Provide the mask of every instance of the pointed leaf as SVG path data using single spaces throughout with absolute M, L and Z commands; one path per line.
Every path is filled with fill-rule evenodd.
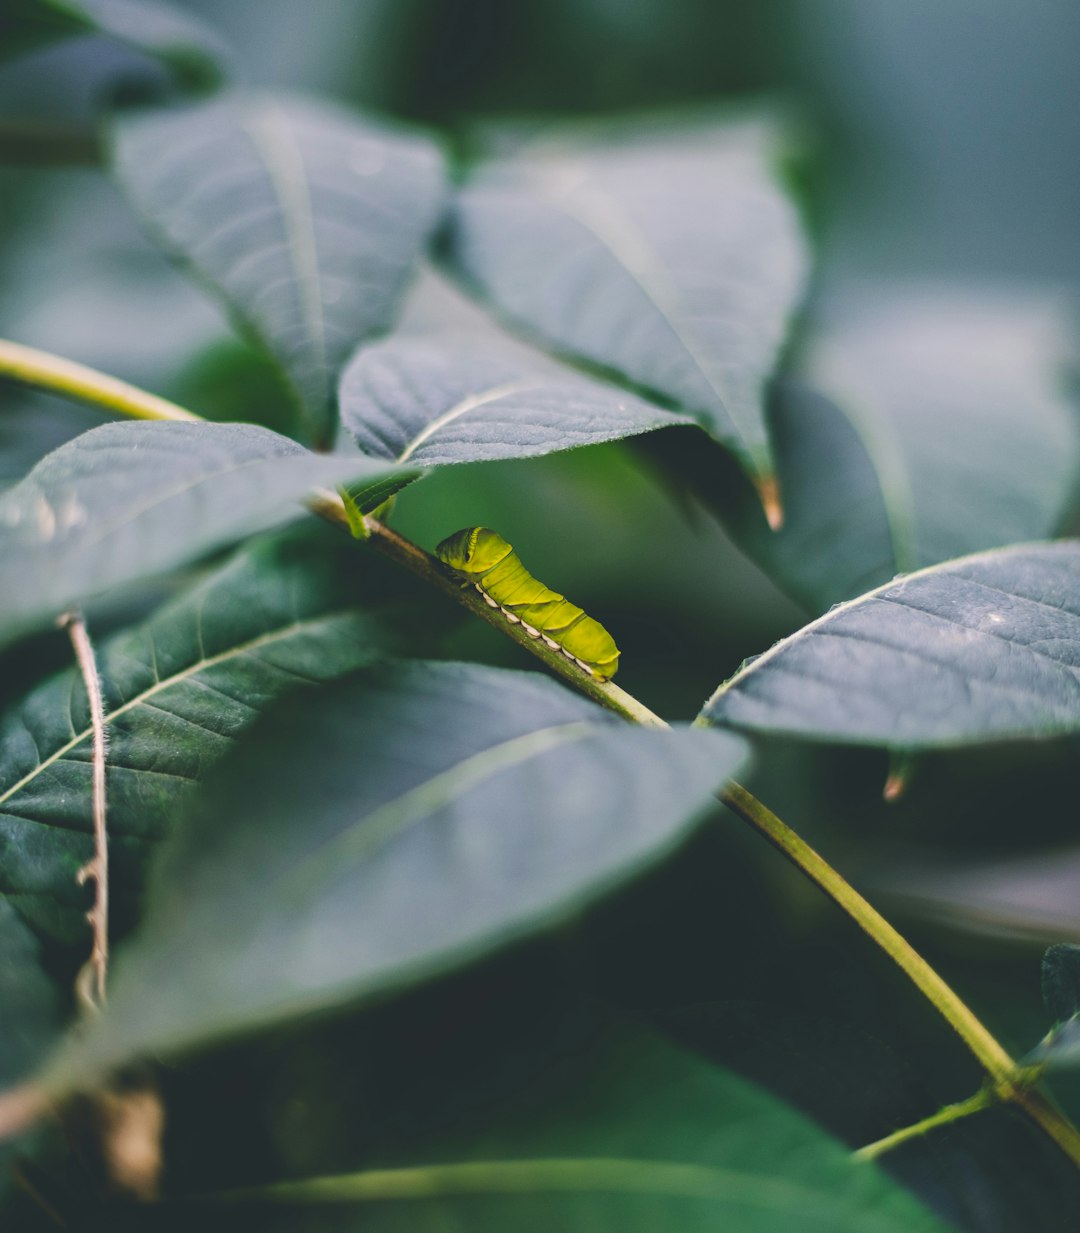
M 389 327 L 395 318 L 402 293 L 440 212 L 444 190 L 441 159 L 434 145 L 423 137 L 378 124 L 330 104 L 297 98 L 236 92 L 188 107 L 122 112 L 113 129 L 113 165 L 123 187 L 152 233 L 220 297 L 254 338 L 275 358 L 306 419 L 312 441 L 322 444 L 332 436 L 334 389 L 339 368 L 362 340 Z
M 491 344 L 489 340 L 440 336 L 421 338 L 396 337 L 362 350 L 344 372 L 340 393 L 341 419 L 366 455 L 428 467 L 453 463 L 529 457 L 627 437 L 669 426 L 694 423 L 693 419 L 658 408 L 629 392 Z
M 1080 411 L 1064 380 L 1073 355 L 1068 321 L 1058 305 L 1030 296 L 932 284 L 872 289 L 846 306 L 819 336 L 804 369 L 820 393 L 793 384 L 780 387 L 769 416 L 786 519 L 778 535 L 768 530 L 751 495 L 728 518 L 738 541 L 786 588 L 817 612 L 880 584 L 897 574 L 994 547 L 1051 537 L 1059 531 L 1073 503 L 1080 474 Z
M 460 273 L 515 323 L 560 349 L 611 370 L 697 414 L 717 439 L 733 449 L 752 476 L 762 479 L 773 471 L 763 415 L 762 390 L 775 364 L 806 277 L 807 257 L 794 209 L 777 185 L 769 163 L 773 135 L 763 124 L 746 123 L 681 129 L 604 144 L 544 143 L 482 168 L 457 203 L 449 259 Z
M 1041 737 L 1080 731 L 1080 541 L 997 549 L 902 577 L 832 611 L 748 662 L 712 696 L 701 714 L 716 724 L 813 738 L 915 749 L 1017 737 Z
M 712 793 L 744 760 L 745 746 L 727 733 L 634 728 L 544 677 L 464 665 L 428 664 L 373 671 L 301 697 L 265 723 L 215 778 L 158 864 L 145 923 L 116 966 L 107 1016 L 59 1064 L 52 1080 L 60 1086 L 140 1053 L 184 1049 L 207 1039 L 378 992 L 429 976 L 567 915 L 671 849 L 714 805 Z
M 301 513 L 300 501 L 316 487 L 412 476 L 366 459 L 316 455 L 270 430 L 244 425 L 202 423 L 128 422 L 103 425 L 51 452 L 24 480 L 0 494 L 0 592 L 5 598 L 0 624 L 0 639 L 17 634 L 108 588 L 174 567 L 245 536 L 295 518 Z
M 353 1174 L 291 1181 L 231 1196 L 227 1206 L 203 1208 L 214 1229 L 252 1222 L 269 1229 L 368 1230 L 372 1233 L 440 1233 L 445 1230 L 583 1233 L 678 1231 L 682 1233 L 793 1233 L 944 1233 L 945 1226 L 874 1165 L 854 1161 L 845 1147 L 775 1098 L 735 1076 L 647 1038 L 627 1036 L 575 1058 L 550 1060 L 512 1107 L 485 1109 L 485 1129 L 444 1136 L 408 1158 Z
M 56 40 L 84 34 L 103 34 L 153 57 L 169 67 L 183 83 L 199 89 L 215 85 L 222 77 L 222 61 L 228 58 L 220 36 L 194 16 L 161 0 L 5 0 L 5 11 L 0 20 L 0 59 Z
M 405 651 L 418 633 L 396 599 L 401 584 L 367 561 L 360 569 L 359 548 L 343 536 L 321 525 L 250 547 L 143 623 L 97 648 L 109 742 L 106 778 L 114 927 L 128 927 L 140 901 L 145 864 L 181 800 L 274 700 L 304 684 L 333 678 L 385 654 Z M 91 737 L 84 686 L 73 668 L 40 685 L 8 712 L 0 726 L 0 852 L 3 874 L 2 890 L 26 921 L 51 943 L 86 948 L 86 891 L 76 886 L 75 873 L 91 856 Z

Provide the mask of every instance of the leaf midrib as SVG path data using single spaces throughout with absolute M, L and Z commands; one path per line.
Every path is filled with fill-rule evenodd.
M 757 462 L 762 443 L 754 443 L 699 358 L 697 348 L 704 349 L 701 340 L 680 325 L 681 295 L 678 288 L 652 258 L 652 247 L 647 238 L 625 214 L 618 209 L 618 202 L 596 185 L 591 184 L 586 188 L 553 200 L 554 205 L 592 234 L 637 285 L 659 314 L 716 399 L 748 457 Z M 624 245 L 605 234 L 601 225 L 605 218 L 641 257 L 639 264 L 632 260 Z M 599 210 L 600 218 L 595 218 L 588 208 L 590 199 Z
M 828 611 L 776 643 L 766 651 L 739 669 L 716 689 L 702 708 L 698 719 L 703 721 L 712 707 L 721 697 L 794 644 L 800 642 L 843 613 L 881 597 L 890 589 L 930 576 L 953 573 L 957 566 L 981 561 L 988 558 L 1001 558 L 1030 552 L 1034 549 L 1058 549 L 1064 555 L 1073 544 L 1069 541 L 1037 541 L 1032 543 L 993 548 L 935 564 L 896 577 L 861 595 L 833 606 Z M 1040 603 L 986 584 L 977 579 L 957 574 L 963 582 L 978 584 L 1007 596 L 1036 604 Z M 1076 615 L 1069 610 L 1041 603 L 1056 614 Z M 926 615 L 936 615 L 921 609 L 916 609 Z M 997 635 L 999 641 L 1009 642 Z
M 408 460 L 422 444 L 450 423 L 471 411 L 506 397 L 528 392 L 542 387 L 544 383 L 537 379 L 526 378 L 500 384 L 464 398 L 449 409 L 432 420 L 408 442 L 395 461 L 400 464 Z
M 328 873 L 342 868 L 345 863 L 364 859 L 409 827 L 424 819 L 492 776 L 548 752 L 566 742 L 594 735 L 597 731 L 596 722 L 577 720 L 534 730 L 478 751 L 377 807 L 354 823 L 330 837 L 299 860 L 286 866 L 277 884 L 283 890 L 292 883 L 292 892 L 302 899 L 305 886 L 315 885 L 317 895 L 324 886 Z
M 467 1162 L 370 1171 L 348 1175 L 315 1178 L 226 1193 L 221 1198 L 230 1200 L 259 1198 L 314 1202 L 425 1200 L 458 1195 L 520 1195 L 562 1193 L 646 1194 L 665 1198 L 714 1200 L 785 1212 L 811 1210 L 832 1221 L 849 1205 L 840 1196 L 834 1204 L 819 1191 L 785 1178 L 687 1162 L 633 1158 L 573 1157 Z M 873 1211 L 849 1209 L 847 1214 L 859 1216 L 860 1230 L 893 1233 L 899 1227 L 894 1220 L 879 1221 Z M 866 1166 L 850 1165 L 853 1174 Z
M 313 212 L 302 155 L 289 129 L 286 114 L 270 102 L 263 100 L 247 108 L 243 127 L 251 140 L 263 165 L 280 209 L 287 242 L 286 249 L 299 292 L 298 296 L 309 337 L 316 349 L 317 361 L 324 398 L 327 390 L 327 348 Z M 308 415 L 313 411 L 292 377 L 289 381 Z

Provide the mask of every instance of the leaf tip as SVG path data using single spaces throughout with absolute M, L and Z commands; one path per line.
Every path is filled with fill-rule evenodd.
M 781 499 L 778 479 L 772 472 L 758 475 L 755 480 L 755 485 L 767 523 L 773 532 L 777 532 L 782 528 L 784 520 L 784 513 Z
M 915 766 L 915 762 L 911 755 L 905 752 L 895 752 L 891 755 L 889 769 L 887 774 L 882 793 L 884 801 L 889 804 L 893 804 L 900 800 L 906 793 L 910 784 Z
M 882 794 L 885 802 L 891 804 L 896 802 L 905 794 L 907 787 L 907 776 L 902 772 L 890 772 L 885 781 Z

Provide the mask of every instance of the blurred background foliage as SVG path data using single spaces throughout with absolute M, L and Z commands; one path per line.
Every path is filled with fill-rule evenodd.
M 487 123 L 773 97 L 790 112 L 804 145 L 796 185 L 821 257 L 808 316 L 879 279 L 924 277 L 1069 292 L 1080 278 L 1080 92 L 1075 88 L 1080 9 L 1073 1 L 933 0 L 350 0 L 185 0 L 237 49 L 238 76 L 257 85 L 326 94 L 436 128 L 460 157 L 470 149 L 470 133 Z M 535 1023 L 573 1036 L 582 998 L 601 997 L 784 1094 L 853 1142 L 870 1139 L 975 1090 L 979 1077 L 943 1028 L 832 908 L 726 816 L 676 859 L 566 933 L 383 1008 L 205 1058 L 165 1078 L 175 1102 L 173 1176 L 198 1187 L 291 1169 L 361 1164 L 378 1133 L 404 1134 L 419 1105 L 452 1109 L 463 1093 L 439 1090 L 433 1076 L 462 1069 L 473 1088 L 534 1065 Z M 906 799 L 889 808 L 880 799 L 887 764 L 881 753 L 764 743 L 751 787 L 892 915 L 1011 1047 L 1023 1054 L 1047 1029 L 1038 991 L 1038 956 L 1045 941 L 1077 937 L 1076 742 L 935 755 L 920 762 Z M 108 90 L 154 87 L 147 61 L 101 38 L 76 38 L 0 66 L 0 334 L 93 364 L 219 419 L 250 419 L 288 432 L 291 413 L 269 367 L 232 333 L 221 311 L 147 242 L 115 189 L 95 165 L 94 113 Z M 737 550 L 704 508 L 677 492 L 648 440 L 514 463 L 447 469 L 399 497 L 394 524 L 427 546 L 463 524 L 496 526 L 536 574 L 605 621 L 623 648 L 622 684 L 668 717 L 691 717 L 718 681 L 807 617 Z M 1016 1229 L 1033 1196 L 996 1166 L 1023 1151 L 1056 1182 L 1057 1163 L 1003 1114 L 978 1117 L 892 1159 L 969 1227 Z M 0 485 L 101 416 L 51 399 L 0 390 Z M 528 667 L 528 657 L 484 625 L 466 623 L 448 631 L 444 654 Z M 8 697 L 67 653 L 58 637 L 45 634 L 0 665 Z M 126 622 L 179 585 L 172 579 L 90 614 L 99 632 Z M 355 1090 L 340 1091 L 332 1057 L 352 1058 Z M 347 1160 L 318 1145 L 353 1143 Z M 1080 1089 L 1059 1092 L 1080 1115 Z M 223 1086 L 232 1111 L 218 1121 Z

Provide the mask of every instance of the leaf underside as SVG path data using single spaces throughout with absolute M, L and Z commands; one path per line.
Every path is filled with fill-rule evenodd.
M 1011 738 L 1046 737 L 1080 731 L 1080 542 L 1066 541 L 993 550 L 904 577 L 835 609 L 748 663 L 709 700 L 701 714 L 712 722 L 751 730 L 791 734 L 816 739 L 921 749 Z

